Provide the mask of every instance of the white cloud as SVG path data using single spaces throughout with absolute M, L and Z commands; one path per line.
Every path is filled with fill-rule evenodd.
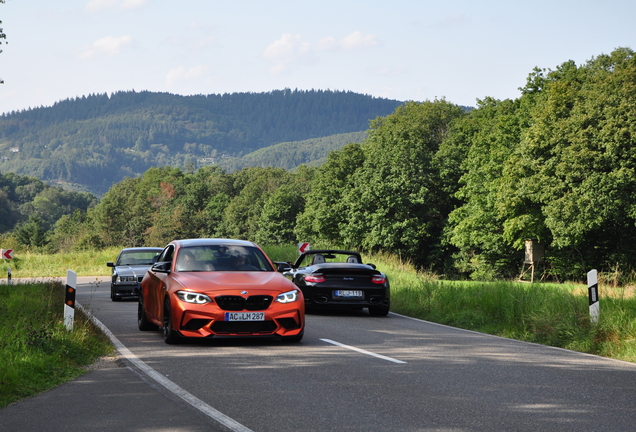
M 97 40 L 90 45 L 86 46 L 84 51 L 80 54 L 80 58 L 90 58 L 98 54 L 103 53 L 112 56 L 120 53 L 122 49 L 131 44 L 133 40 L 130 35 L 124 35 L 126 36 L 118 37 L 108 36 Z
M 315 52 L 336 51 L 348 51 L 356 49 L 378 46 L 381 43 L 372 35 L 365 35 L 358 31 L 356 31 L 339 40 L 331 36 L 321 39 L 313 45 L 307 42 L 303 42 L 300 35 L 284 34 L 277 40 L 271 43 L 264 51 L 262 56 L 266 59 L 277 63 L 269 69 L 271 74 L 279 74 L 288 69 L 287 64 L 294 62 L 305 61 L 310 59 Z
M 166 81 L 167 85 L 171 86 L 181 81 L 195 79 L 203 77 L 209 68 L 208 66 L 202 65 L 198 65 L 187 69 L 182 66 L 173 69 L 168 72 L 166 76 Z
M 134 9 L 142 6 L 150 0 L 91 0 L 86 4 L 85 9 L 90 11 L 94 11 L 106 9 Z
M 268 46 L 263 53 L 263 56 L 268 59 L 280 61 L 289 61 L 308 53 L 310 49 L 310 43 L 301 42 L 300 35 L 283 34 L 281 38 L 275 41 Z
M 364 48 L 377 46 L 381 43 L 372 35 L 365 35 L 358 31 L 355 32 L 350 34 L 345 37 L 338 42 L 341 47 L 346 50 L 351 50 L 359 48 Z

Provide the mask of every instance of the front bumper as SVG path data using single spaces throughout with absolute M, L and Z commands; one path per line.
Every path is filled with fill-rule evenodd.
M 264 321 L 225 321 L 225 312 L 234 312 L 223 310 L 213 303 L 209 303 L 202 305 L 193 304 L 173 299 L 172 316 L 175 329 L 184 337 L 244 336 L 294 336 L 300 334 L 304 327 L 304 304 L 301 297 L 291 308 L 289 304 L 272 303 L 268 309 L 261 311 L 248 311 L 252 312 L 264 312 L 265 316 Z
M 111 283 L 111 292 L 114 297 L 138 297 L 140 289 L 138 282 L 118 282 L 116 283 Z

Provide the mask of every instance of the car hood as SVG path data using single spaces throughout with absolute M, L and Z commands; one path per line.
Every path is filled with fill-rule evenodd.
M 181 273 L 173 273 L 174 281 L 177 282 L 178 287 L 172 286 L 172 289 L 187 289 L 205 293 L 212 292 L 219 292 L 229 290 L 244 290 L 253 293 L 257 290 L 262 291 L 281 293 L 291 290 L 296 289 L 295 285 L 281 274 L 277 272 L 192 272 L 190 273 L 185 272 Z
M 148 264 L 143 266 L 117 266 L 114 271 L 121 276 L 143 276 L 146 272 L 150 266 Z

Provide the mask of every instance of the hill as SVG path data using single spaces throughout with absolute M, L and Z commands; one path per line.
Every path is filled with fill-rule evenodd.
M 112 185 L 125 177 L 137 177 L 153 166 L 171 166 L 196 168 L 204 164 L 216 163 L 225 158 L 242 156 L 279 143 L 287 143 L 367 130 L 370 119 L 391 114 L 402 102 L 349 92 L 313 90 L 305 91 L 284 89 L 263 93 L 241 93 L 185 96 L 163 93 L 126 91 L 112 94 L 91 95 L 62 101 L 50 106 L 3 114 L 0 118 L 0 171 L 32 176 L 54 183 L 80 188 L 101 195 Z
M 267 167 L 282 168 L 288 170 L 295 168 L 302 164 L 313 166 L 321 165 L 326 159 L 327 155 L 330 151 L 337 150 L 349 143 L 361 143 L 369 134 L 365 131 L 333 135 L 300 141 L 281 143 L 257 150 L 238 158 L 227 158 L 219 161 L 218 165 L 229 171 L 235 171 L 247 167 Z

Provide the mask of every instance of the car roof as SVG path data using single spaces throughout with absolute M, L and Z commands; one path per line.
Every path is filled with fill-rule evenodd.
M 123 252 L 127 252 L 132 251 L 136 252 L 149 251 L 161 251 L 164 249 L 160 247 L 131 247 L 129 248 L 124 248 L 120 251 Z
M 176 240 L 172 242 L 180 247 L 209 246 L 210 245 L 226 245 L 254 247 L 257 246 L 252 242 L 243 240 L 229 239 L 207 238 L 201 238 L 197 239 L 186 239 Z

